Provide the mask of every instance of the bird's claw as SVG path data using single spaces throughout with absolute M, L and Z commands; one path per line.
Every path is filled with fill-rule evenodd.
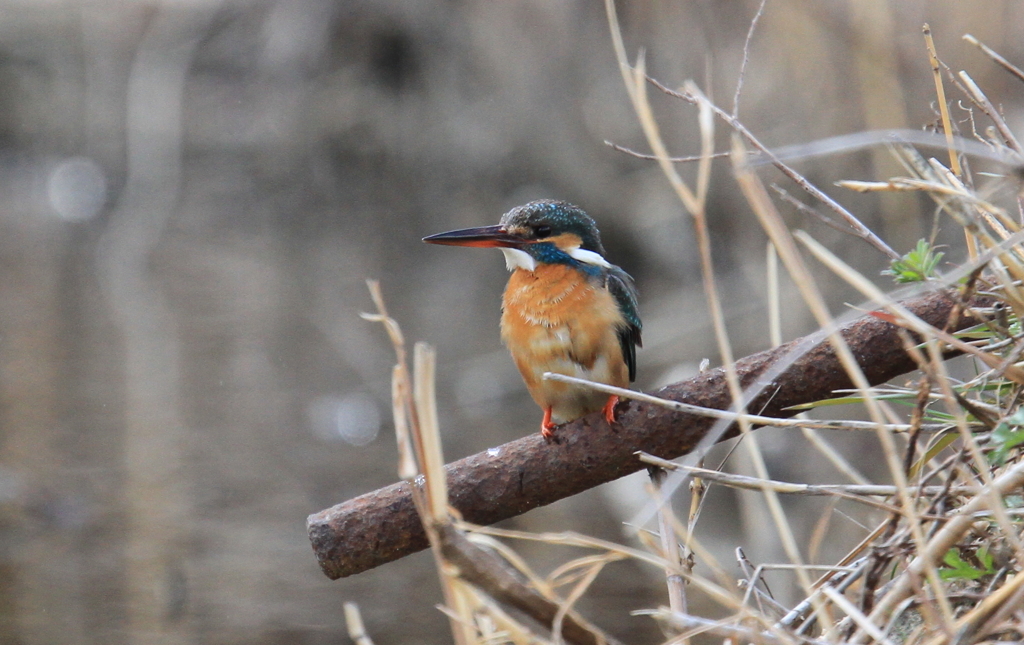
M 609 425 L 616 423 L 615 407 L 619 401 L 619 397 L 616 395 L 610 395 L 602 411 L 605 419 Z
M 557 426 L 552 420 L 551 416 L 553 410 L 549 407 L 544 409 L 544 415 L 541 424 L 541 432 L 542 436 L 548 443 L 557 442 L 555 439 L 554 432 Z

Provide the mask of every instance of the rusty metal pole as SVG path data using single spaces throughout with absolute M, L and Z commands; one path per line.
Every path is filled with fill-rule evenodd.
M 714 424 L 714 419 L 675 412 L 659 406 L 631 401 L 618 407 L 618 423 L 611 429 L 599 415 L 591 415 L 558 428 L 559 444 L 548 444 L 536 433 L 447 465 L 450 502 L 468 521 L 485 525 L 506 519 L 632 473 L 645 467 L 634 454 L 638 449 L 670 460 L 692 451 Z M 428 543 L 406 482 L 395 483 L 309 516 L 307 529 L 316 556 L 325 574 L 332 579 L 353 575 L 426 548 Z M 790 417 L 795 413 L 785 408 L 834 396 L 834 391 L 853 387 L 829 343 L 800 340 L 738 360 L 735 366 L 745 389 L 795 348 L 810 346 L 747 406 L 763 416 Z M 843 327 L 842 333 L 871 384 L 879 384 L 917 367 L 903 349 L 896 326 L 867 315 Z M 659 397 L 710 408 L 727 409 L 731 401 L 721 367 L 654 392 Z M 962 329 L 980 321 L 962 315 L 949 321 L 955 305 L 951 294 L 938 292 L 901 303 L 919 317 L 938 328 Z M 738 429 L 733 425 L 720 439 L 734 436 Z M 974 306 L 992 305 L 991 300 L 975 300 Z

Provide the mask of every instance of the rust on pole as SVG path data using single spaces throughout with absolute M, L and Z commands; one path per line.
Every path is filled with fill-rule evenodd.
M 618 423 L 610 429 L 598 413 L 567 424 L 557 429 L 558 444 L 548 444 L 536 433 L 446 465 L 450 502 L 469 522 L 487 525 L 554 502 L 647 467 L 633 454 L 640 450 L 670 460 L 692 451 L 715 423 L 712 418 L 676 412 L 651 404 L 628 400 L 617 407 Z M 408 482 L 395 483 L 311 515 L 307 521 L 308 534 L 323 572 L 332 579 L 353 575 L 427 548 L 427 539 L 413 503 Z M 747 408 L 765 416 L 788 417 L 796 413 L 785 408 L 834 396 L 834 391 L 853 387 L 828 341 L 813 344 L 805 338 L 738 360 L 735 366 L 745 389 L 795 349 L 804 352 L 749 403 Z M 865 316 L 843 327 L 841 332 L 871 384 L 879 384 L 917 367 L 905 352 L 895 326 L 872 316 Z M 722 367 L 653 392 L 659 397 L 709 408 L 727 409 L 731 401 Z M 949 318 L 956 306 L 951 292 L 938 292 L 900 303 L 923 320 L 936 327 L 957 331 L 980 321 L 961 315 Z M 737 428 L 732 425 L 720 439 L 736 436 Z M 974 306 L 992 305 L 992 300 L 974 300 Z

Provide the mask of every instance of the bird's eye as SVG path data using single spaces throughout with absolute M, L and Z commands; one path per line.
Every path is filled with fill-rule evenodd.
M 543 239 L 549 237 L 552 232 L 551 227 L 547 225 L 538 225 L 533 227 L 533 231 L 535 238 L 539 239 Z

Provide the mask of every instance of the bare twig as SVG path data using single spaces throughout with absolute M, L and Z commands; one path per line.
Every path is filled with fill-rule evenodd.
M 858 499 L 864 496 L 877 496 L 886 497 L 895 496 L 898 492 L 897 487 L 890 485 L 856 484 L 804 484 L 771 480 L 762 480 L 744 475 L 734 474 L 678 464 L 640 452 L 639 457 L 644 462 L 667 470 L 684 469 L 704 479 L 731 487 L 752 490 L 760 490 L 767 485 L 778 493 L 817 496 L 835 496 L 851 499 Z M 922 487 L 909 486 L 908 490 L 914 494 L 932 495 L 944 492 L 973 492 L 978 487 L 970 486 L 958 486 L 948 491 L 942 486 L 935 485 Z
M 828 586 L 821 587 L 822 593 L 832 602 L 836 605 L 866 633 L 872 637 L 875 641 L 884 645 L 893 645 L 892 641 L 887 638 L 880 628 L 873 623 L 855 606 L 844 596 L 833 588 Z
M 659 533 L 663 555 L 670 566 L 666 568 L 666 580 L 670 609 L 675 612 L 687 613 L 687 603 L 685 591 L 685 582 L 679 572 L 683 561 L 680 547 L 674 531 L 674 521 L 671 505 L 666 500 L 662 499 L 661 485 L 665 478 L 665 472 L 662 468 L 655 466 L 647 469 L 653 491 L 657 499 L 658 507 Z
M 822 587 L 826 585 L 831 586 L 841 593 L 846 591 L 849 587 L 863 576 L 869 563 L 867 559 L 861 558 L 852 569 L 839 569 L 830 571 L 815 583 L 815 594 L 820 594 Z M 780 626 L 791 626 L 795 624 L 809 613 L 812 607 L 810 598 L 805 598 L 779 621 Z M 804 621 L 800 626 L 800 634 L 810 627 L 810 621 Z M 860 544 L 861 548 L 877 536 L 877 531 Z M 847 556 L 843 561 L 849 561 L 852 556 Z
M 850 234 L 851 232 L 849 228 L 802 202 L 793 196 L 778 184 L 772 183 L 770 186 L 782 200 L 793 206 L 799 212 L 817 219 L 835 230 L 845 234 Z
M 955 134 L 953 130 L 944 91 L 939 61 L 932 36 L 930 26 L 926 23 L 922 28 L 936 89 L 939 110 L 947 143 L 948 152 L 950 159 L 950 167 L 957 176 L 962 176 L 962 171 L 957 153 L 953 143 Z
M 992 103 L 966 72 L 961 71 L 959 75 L 966 87 L 970 97 L 987 116 L 992 120 L 1007 146 L 1019 154 L 1024 153 L 1024 149 Z
M 740 97 L 744 81 L 747 66 L 749 59 L 750 46 L 757 26 L 764 12 L 766 0 L 762 0 L 757 11 L 752 19 L 744 42 L 742 63 L 740 69 L 733 101 L 732 116 L 737 117 L 738 113 Z
M 1001 66 L 1010 73 L 1020 80 L 1024 82 L 1024 72 L 1012 64 L 996 52 L 970 34 L 964 34 L 963 39 L 979 48 L 995 62 Z
M 787 613 L 784 607 L 775 600 L 767 583 L 762 576 L 764 566 L 755 566 L 750 561 L 741 547 L 737 547 L 735 551 L 737 561 L 744 575 L 740 582 L 741 586 L 746 586 L 744 601 L 745 606 L 749 605 L 749 599 L 752 595 L 757 602 L 760 614 L 766 614 L 764 607 L 765 603 L 780 615 Z M 764 586 L 764 592 L 757 588 L 759 583 Z
M 808 428 L 834 430 L 874 430 L 878 427 L 876 423 L 869 421 L 842 419 L 830 420 L 803 418 L 780 418 L 761 415 L 736 413 L 731 411 L 697 406 L 661 398 L 653 395 L 561 374 L 544 372 L 543 379 L 579 385 L 627 399 L 648 403 L 679 412 L 735 422 L 744 421 L 754 425 L 790 428 Z M 932 432 L 941 432 L 950 429 L 949 423 L 920 424 L 920 430 Z M 911 424 L 889 423 L 884 426 L 891 432 L 903 433 L 914 428 Z
M 775 159 L 784 160 L 802 159 L 855 151 L 887 143 L 892 144 L 909 144 L 931 148 L 948 149 L 948 142 L 942 134 L 927 131 L 898 128 L 892 129 L 870 130 L 838 135 L 809 142 L 780 146 L 772 149 L 772 157 L 762 154 L 754 154 L 751 158 L 751 165 L 758 166 L 773 163 Z M 983 139 L 977 140 L 954 136 L 954 148 L 962 153 L 1010 164 L 1021 164 L 1021 158 L 1008 148 L 1001 148 L 994 143 Z
M 660 158 L 656 155 L 642 153 L 609 141 L 605 140 L 604 143 L 616 151 L 621 152 L 640 159 L 656 161 Z M 704 155 L 693 155 L 695 156 L 677 157 L 669 157 L 667 160 L 673 163 L 686 163 L 702 161 L 705 157 Z M 709 155 L 712 158 L 723 158 L 729 156 L 730 152 L 717 152 Z

